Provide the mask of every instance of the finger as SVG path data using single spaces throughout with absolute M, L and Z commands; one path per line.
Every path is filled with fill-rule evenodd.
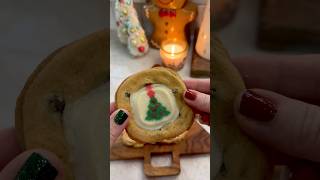
M 36 150 L 32 150 L 24 152 L 19 155 L 6 166 L 0 174 L 0 179 L 12 180 L 15 179 L 37 179 L 58 180 L 62 180 L 64 175 L 63 170 L 63 165 L 59 159 L 53 154 L 47 151 L 38 149 Z
M 17 140 L 16 135 L 16 130 L 13 128 L 10 128 L 1 130 L 0 131 L 0 172 L 5 166 L 5 165 L 20 153 L 22 152 L 22 150 Z
M 290 56 L 286 55 L 270 55 L 268 56 L 245 57 L 232 59 L 232 61 L 238 69 L 244 80 L 247 88 L 254 88 L 267 89 L 284 95 L 293 98 L 317 105 L 320 105 L 320 93 L 318 93 L 320 88 L 320 75 L 319 71 L 320 65 L 320 55 L 294 55 Z
M 210 79 L 188 79 L 184 80 L 184 81 L 188 89 L 191 89 L 199 91 L 205 93 L 210 93 Z
M 184 99 L 187 104 L 191 107 L 202 112 L 209 113 L 210 113 L 210 95 L 202 93 L 198 91 L 192 90 L 188 90 L 184 92 Z
M 258 89 L 254 89 L 245 92 L 239 96 L 235 103 L 235 114 L 240 126 L 246 133 L 260 142 L 268 145 L 284 153 L 297 157 L 320 162 L 320 155 L 318 152 L 320 148 L 320 108 L 317 106 L 309 104 L 283 96 L 279 94 L 270 91 Z
M 115 102 L 111 102 L 113 103 L 110 103 L 110 108 L 109 111 L 110 109 L 109 113 L 110 115 L 116 110 L 115 103 Z
M 125 128 L 127 126 L 128 122 L 127 120 L 129 115 L 127 111 L 122 109 L 118 109 L 117 111 L 113 112 L 111 116 L 110 117 L 110 148 L 112 145 L 117 139 Z

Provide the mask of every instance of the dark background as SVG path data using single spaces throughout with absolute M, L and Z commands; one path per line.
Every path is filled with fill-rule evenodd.
M 14 122 L 14 115 L 16 99 L 24 85 L 28 77 L 40 62 L 47 56 L 56 49 L 62 46 L 91 33 L 107 27 L 108 18 L 107 5 L 108 0 L 53 0 L 55 1 L 43 0 L 28 1 L 26 0 L 0 0 L 0 81 L 1 85 L 0 96 L 0 128 L 13 126 Z

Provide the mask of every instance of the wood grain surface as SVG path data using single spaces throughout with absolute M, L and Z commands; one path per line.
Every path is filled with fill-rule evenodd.
M 199 124 L 195 122 L 190 129 L 186 136 L 186 140 L 183 141 L 177 144 L 147 144 L 141 148 L 135 148 L 123 145 L 119 138 L 113 146 L 110 152 L 110 159 L 113 160 L 140 159 L 144 159 L 144 171 L 147 176 L 164 176 L 175 175 L 179 174 L 180 170 L 180 155 L 184 155 L 203 154 L 210 153 L 210 134 L 203 129 Z M 153 154 L 168 154 L 168 153 L 172 154 L 172 165 L 168 167 L 153 167 L 151 164 L 151 158 Z
M 203 77 L 209 78 L 210 76 L 210 61 L 203 58 L 197 54 L 195 50 L 194 49 L 193 54 L 191 66 L 191 77 L 197 77 L 205 78 Z

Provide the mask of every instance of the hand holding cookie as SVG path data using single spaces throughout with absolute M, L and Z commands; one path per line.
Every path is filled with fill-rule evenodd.
M 128 116 L 128 124 L 126 127 L 126 132 L 131 139 L 139 143 L 149 143 L 153 144 L 159 142 L 167 142 L 177 138 L 184 134 L 190 128 L 193 123 L 194 114 L 190 107 L 185 102 L 183 98 L 183 94 L 187 89 L 184 82 L 178 74 L 170 69 L 162 67 L 153 67 L 153 68 L 142 71 L 132 75 L 123 81 L 116 92 L 116 107 L 120 109 L 126 109 L 132 116 Z
M 276 160 L 275 164 L 286 165 L 290 170 L 292 175 L 292 179 L 306 179 L 311 180 L 320 178 L 319 168 L 320 156 L 319 152 L 320 146 L 319 132 L 320 122 L 320 98 L 319 93 L 309 93 L 312 92 L 318 92 L 320 78 L 318 70 L 320 66 L 319 59 L 320 55 L 282 56 L 272 55 L 274 56 L 256 56 L 241 58 L 234 58 L 233 62 L 240 72 L 243 77 L 248 89 L 240 93 L 234 103 L 234 113 L 238 123 L 244 132 L 256 141 L 272 150 L 269 154 L 271 159 Z M 290 71 L 283 71 L 286 69 L 290 69 Z
M 120 109 L 116 110 L 115 105 L 116 104 L 112 103 L 110 105 L 110 148 L 113 144 L 121 134 L 122 132 L 126 127 L 128 123 L 127 118 L 128 120 L 128 114 L 129 114 L 126 110 Z
M 210 94 L 209 96 L 210 90 L 210 79 L 188 79 L 183 81 L 185 82 L 185 83 L 188 89 L 188 90 L 185 91 L 184 95 L 184 99 L 187 104 L 191 107 L 195 113 L 196 114 L 200 114 L 202 123 L 209 125 L 210 125 L 210 120 L 209 116 L 210 112 Z
M 38 149 L 30 150 L 23 152 L 16 138 L 16 130 L 13 128 L 6 129 L 0 130 L 0 179 L 7 180 L 11 180 L 15 179 L 18 180 L 29 179 L 36 180 L 40 179 L 55 180 L 60 180 L 64 179 L 63 166 L 62 162 L 52 153 L 44 150 Z

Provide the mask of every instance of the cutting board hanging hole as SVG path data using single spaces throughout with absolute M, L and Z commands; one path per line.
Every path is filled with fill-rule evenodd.
M 172 163 L 172 155 L 171 153 L 163 154 L 153 154 L 152 152 L 151 157 L 151 165 L 154 167 L 161 167 L 170 166 Z

